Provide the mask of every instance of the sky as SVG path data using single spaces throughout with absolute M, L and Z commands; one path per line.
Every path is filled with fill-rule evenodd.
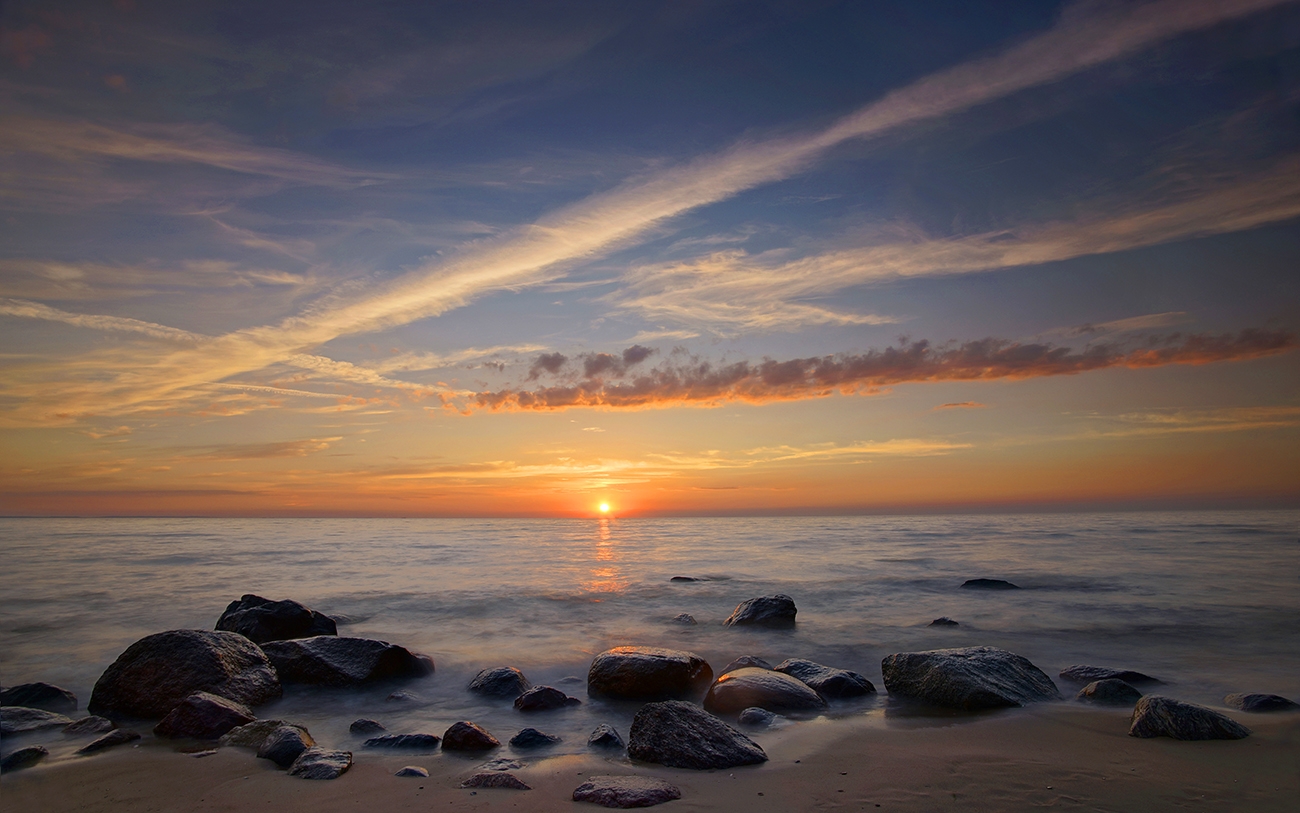
M 194 2 L 6 0 L 0 6 L 0 515 L 594 516 L 604 502 L 615 517 L 1300 506 L 1300 4 L 1278 0 L 1149 0 L 1145 2 L 600 2 Z

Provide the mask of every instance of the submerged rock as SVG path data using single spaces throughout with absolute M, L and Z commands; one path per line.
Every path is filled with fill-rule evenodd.
M 592 732 L 589 736 L 587 743 L 589 747 L 612 749 L 620 749 L 624 747 L 624 741 L 613 727 L 602 722 Z
M 42 682 L 34 682 L 13 686 L 0 692 L 0 706 L 17 706 L 40 709 L 63 714 L 71 713 L 78 708 L 77 698 L 72 692 L 51 684 Z
M 1300 709 L 1300 705 L 1282 696 L 1271 694 L 1244 694 L 1238 693 L 1228 695 L 1223 699 L 1226 706 L 1249 712 L 1266 712 L 1289 711 Z
M 1125 681 L 1111 678 L 1092 682 L 1081 689 L 1076 696 L 1077 700 L 1104 705 L 1130 706 L 1137 702 L 1142 696 L 1141 692 Z
M 796 678 L 806 684 L 825 698 L 836 699 L 846 699 L 875 693 L 875 687 L 865 676 L 853 671 L 825 666 L 805 659 L 788 659 L 775 667 L 775 671 L 784 673 Z
M 154 728 L 155 735 L 167 738 L 191 737 L 197 739 L 217 739 L 234 728 L 255 721 L 255 717 L 248 707 L 225 698 L 206 692 L 196 692 L 186 698 L 162 719 Z
M 713 678 L 712 669 L 704 659 L 692 652 L 652 647 L 623 646 L 600 653 L 592 662 L 587 677 L 588 695 L 595 697 L 636 700 L 680 699 L 697 697 L 707 689 Z
M 439 745 L 441 739 L 437 735 L 422 733 L 414 734 L 392 734 L 379 736 L 368 739 L 363 743 L 365 747 L 390 749 L 391 750 L 435 750 Z
M 581 700 L 569 696 L 557 689 L 547 686 L 537 686 L 525 692 L 514 700 L 514 708 L 523 712 L 531 712 L 551 710 L 580 704 Z
M 0 707 L 0 735 L 10 735 L 53 728 L 63 728 L 75 721 L 61 714 L 45 710 L 16 706 Z
M 767 661 L 756 656 L 748 655 L 744 655 L 733 660 L 718 673 L 718 677 L 727 673 L 741 668 L 750 667 L 773 670 L 774 666 Z
M 91 715 L 72 722 L 63 728 L 63 734 L 70 736 L 79 736 L 103 733 L 111 730 L 117 726 L 109 719 L 102 717 Z
M 674 576 L 669 579 L 670 582 L 686 583 L 693 582 L 708 581 L 709 579 L 700 577 L 682 576 Z
M 757 743 L 696 705 L 681 701 L 665 701 L 645 704 L 635 715 L 630 730 L 628 753 L 633 759 L 660 764 L 670 767 L 704 770 L 760 763 L 767 760 L 766 754 Z
M 320 635 L 337 635 L 337 625 L 333 619 L 294 600 L 274 601 L 250 594 L 246 594 L 236 601 L 231 602 L 216 623 L 215 629 L 239 633 L 259 644 L 271 641 L 314 637 Z
M 115 729 L 106 733 L 74 752 L 79 755 L 87 755 L 141 739 L 141 735 L 134 731 L 123 729 Z
M 933 627 L 952 627 L 959 626 L 959 622 L 945 616 L 934 619 L 928 626 Z
M 795 626 L 797 610 L 793 599 L 782 593 L 769 596 L 757 597 L 745 601 L 738 605 L 724 622 L 724 626 L 759 626 L 771 628 L 789 628 Z
M 532 685 L 519 669 L 507 666 L 501 666 L 480 671 L 471 681 L 468 686 L 469 691 L 486 696 L 494 697 L 513 698 L 518 696 L 529 689 Z
M 572 797 L 574 801 L 594 803 L 609 808 L 629 809 L 653 806 L 681 798 L 681 789 L 665 781 L 651 777 L 631 775 L 617 776 L 593 776 L 574 790 Z
M 310 737 L 305 727 L 277 719 L 267 719 L 254 721 L 234 728 L 219 738 L 218 745 L 224 747 L 241 747 L 259 749 L 270 735 L 282 726 L 289 726 L 299 729 L 305 736 Z
M 352 722 L 349 728 L 350 733 L 361 736 L 383 732 L 387 730 L 385 726 L 376 721 L 364 718 L 360 718 Z
M 1160 684 L 1160 680 L 1136 671 L 1084 665 L 1072 665 L 1060 671 L 1059 676 L 1064 679 L 1083 683 L 1111 679 L 1117 679 L 1133 685 L 1144 683 Z
M 774 723 L 778 715 L 759 707 L 750 707 L 741 711 L 737 720 L 742 724 L 755 727 L 767 727 Z
M 311 638 L 275 641 L 263 645 L 262 649 L 284 682 L 340 686 L 355 686 L 388 679 L 422 677 L 433 673 L 434 665 L 430 658 L 412 652 L 403 647 L 379 640 L 332 636 L 319 636 Z
M 518 749 L 530 749 L 553 745 L 562 741 L 561 737 L 547 734 L 534 728 L 528 727 L 521 730 L 508 741 L 511 746 Z
M 960 587 L 967 589 L 994 590 L 1003 590 L 1022 589 L 1018 586 L 1008 581 L 997 579 L 977 578 L 965 581 Z
M 717 714 L 730 714 L 739 712 L 749 707 L 757 707 L 776 712 L 820 711 L 826 708 L 826 702 L 820 694 L 802 681 L 785 673 L 753 667 L 745 667 L 724 674 L 711 686 L 703 702 L 705 710 Z
M 429 774 L 428 770 L 422 767 L 416 766 L 405 766 L 393 774 L 398 777 L 409 777 L 428 778 Z
M 451 725 L 445 732 L 442 739 L 442 750 L 474 751 L 487 750 L 499 747 L 500 741 L 480 726 L 472 722 L 460 721 Z
M 509 772 L 483 772 L 475 773 L 461 783 L 461 788 L 491 788 L 521 790 L 532 790 L 529 786 Z
M 281 768 L 290 768 L 303 753 L 317 744 L 304 728 L 285 725 L 277 728 L 267 736 L 259 748 L 257 758 L 270 760 Z
M 1060 699 L 1060 695 L 1051 679 L 1028 660 L 1008 651 L 991 647 L 969 647 L 894 654 L 882 659 L 882 669 L 885 685 L 890 694 L 920 700 L 941 706 L 969 711 L 1014 706 Z
M 1133 712 L 1129 734 L 1134 737 L 1149 738 L 1164 736 L 1179 740 L 1241 739 L 1251 735 L 1251 730 L 1224 715 L 1204 707 L 1156 695 L 1146 695 L 1138 701 Z
M 314 780 L 327 780 L 336 778 L 346 772 L 352 765 L 352 752 L 314 748 L 310 748 L 301 754 L 288 770 L 288 775 Z
M 24 769 L 33 766 L 43 759 L 49 752 L 45 747 L 38 745 L 17 749 L 0 760 L 0 774 L 8 773 L 12 771 Z
M 691 615 L 687 613 L 682 613 L 675 616 L 672 620 L 675 623 L 688 626 L 697 624 L 696 619 Z

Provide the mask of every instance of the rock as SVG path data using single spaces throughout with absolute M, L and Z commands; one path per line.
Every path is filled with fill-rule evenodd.
M 61 728 L 73 723 L 71 719 L 61 714 L 40 709 L 15 706 L 0 707 L 0 735 L 10 735 L 53 728 Z
M 997 579 L 977 578 L 965 581 L 960 587 L 967 589 L 996 590 L 1003 590 L 1022 589 L 1018 586 L 1008 581 Z
M 193 758 L 203 758 L 214 755 L 219 752 L 217 749 L 207 749 L 207 750 L 187 752 L 187 755 Z
M 933 627 L 952 627 L 959 626 L 959 622 L 945 616 L 933 620 L 928 626 Z
M 393 703 L 414 704 L 420 703 L 423 699 L 416 693 L 405 691 L 396 691 L 386 696 L 385 701 Z
M 251 710 L 241 704 L 207 692 L 196 692 L 185 699 L 163 718 L 154 728 L 155 735 L 168 738 L 190 737 L 197 739 L 217 739 L 236 727 L 252 722 L 256 719 Z
M 1145 738 L 1164 736 L 1182 740 L 1243 739 L 1252 733 L 1250 729 L 1219 713 L 1204 707 L 1156 695 L 1148 695 L 1141 698 L 1134 707 L 1129 734 L 1134 737 Z
M 670 582 L 685 583 L 693 582 L 708 581 L 709 579 L 700 577 L 680 576 L 674 576 L 669 579 Z
M 219 738 L 218 745 L 224 747 L 240 747 L 260 749 L 268 737 L 278 729 L 285 726 L 289 726 L 300 730 L 306 738 L 310 738 L 306 728 L 279 719 L 255 720 L 254 721 L 234 728 Z
M 75 711 L 78 706 L 77 698 L 72 692 L 44 682 L 34 682 L 11 687 L 0 692 L 0 706 L 17 706 L 39 709 L 64 714 Z
M 758 707 L 777 712 L 818 711 L 826 708 L 826 701 L 814 690 L 796 678 L 780 672 L 752 667 L 745 667 L 725 674 L 711 686 L 703 702 L 704 708 L 715 714 L 730 714 L 737 713 L 748 707 Z
M 748 655 L 744 655 L 732 661 L 718 673 L 719 677 L 727 673 L 741 668 L 750 667 L 773 670 L 774 666 L 764 659 L 754 656 Z
M 1059 674 L 1061 678 L 1082 683 L 1111 679 L 1116 679 L 1124 681 L 1132 685 L 1143 683 L 1151 683 L 1158 684 L 1162 681 L 1139 672 L 1084 665 L 1074 665 L 1062 670 Z
M 1127 682 L 1118 679 L 1110 678 L 1089 683 L 1078 692 L 1076 696 L 1077 700 L 1104 705 L 1131 706 L 1142 697 L 1142 693 Z
M 352 722 L 349 728 L 350 733 L 361 736 L 383 732 L 387 730 L 385 726 L 376 721 L 364 718 L 360 718 Z
M 672 622 L 688 626 L 691 625 L 696 625 L 697 623 L 696 619 L 691 615 L 687 613 L 682 613 L 673 617 Z
M 624 748 L 624 741 L 615 729 L 610 725 L 603 723 L 597 726 L 589 736 L 587 743 L 589 747 L 616 749 Z
M 393 750 L 434 750 L 439 746 L 440 738 L 436 735 L 419 733 L 415 734 L 384 735 L 367 739 L 364 743 L 364 747 L 383 748 Z
M 527 712 L 542 711 L 576 705 L 582 702 L 576 698 L 570 697 L 559 690 L 548 686 L 539 686 L 528 690 L 514 700 L 514 708 L 520 711 Z
M 451 725 L 445 732 L 442 739 L 442 748 L 445 752 L 449 750 L 464 751 L 474 751 L 487 750 L 498 747 L 501 743 L 496 738 L 480 726 L 472 722 L 460 721 Z
M 1267 712 L 1288 711 L 1300 709 L 1300 705 L 1282 696 L 1271 694 L 1238 694 L 1228 694 L 1224 699 L 1225 705 L 1247 712 Z
M 519 761 L 507 758 L 498 758 L 487 761 L 478 767 L 483 771 L 508 771 L 520 769 L 524 766 Z
M 506 772 L 480 772 L 472 775 L 461 783 L 461 788 L 491 788 L 521 790 L 532 790 L 529 786 L 510 773 Z
M 994 708 L 1019 706 L 1027 703 L 1061 699 L 1059 693 L 1050 678 L 1025 658 L 1007 651 L 991 647 L 970 647 L 895 654 L 883 658 L 882 669 L 885 685 L 891 695 L 913 698 L 941 706 L 969 711 Z
M 508 741 L 511 746 L 518 749 L 529 749 L 553 745 L 561 742 L 562 738 L 558 736 L 549 735 L 534 728 L 528 727 L 521 730 Z
M 302 683 L 335 686 L 355 686 L 388 679 L 421 677 L 434 673 L 433 661 L 426 656 L 418 655 L 400 646 L 377 640 L 332 636 L 317 636 L 311 638 L 268 642 L 261 647 L 285 683 Z
M 406 766 L 395 772 L 394 776 L 401 777 L 409 777 L 428 778 L 429 774 L 428 770 L 422 767 L 414 766 Z
M 636 647 L 626 646 L 611 649 L 601 653 L 592 661 L 587 678 L 588 695 L 595 697 L 636 700 L 680 699 L 697 697 L 707 689 L 713 678 L 712 669 L 704 659 L 691 652 L 651 647 Z
M 288 775 L 305 779 L 318 780 L 334 779 L 346 772 L 352 766 L 352 756 L 350 752 L 317 748 L 310 748 L 301 754 L 288 770 Z
M 765 751 L 749 738 L 696 705 L 681 701 L 665 701 L 645 704 L 635 715 L 630 730 L 628 753 L 633 759 L 660 764 L 670 767 L 704 770 L 760 763 L 768 760 Z
M 778 715 L 759 707 L 749 707 L 740 712 L 738 719 L 741 724 L 757 727 L 766 727 L 771 725 L 776 719 Z
M 239 633 L 258 644 L 280 640 L 306 638 L 322 635 L 337 635 L 337 626 L 334 620 L 293 600 L 274 601 L 250 594 L 246 594 L 236 601 L 230 603 L 217 621 L 215 629 Z
M 114 723 L 106 718 L 92 715 L 77 720 L 65 726 L 63 730 L 64 734 L 70 736 L 78 736 L 103 733 L 116 727 Z
M 794 626 L 797 609 L 792 598 L 783 594 L 753 598 L 739 604 L 732 613 L 724 622 L 724 626 L 759 626 L 773 628 L 789 628 Z
M 825 698 L 836 699 L 846 699 L 875 693 L 875 687 L 865 676 L 853 671 L 825 666 L 805 659 L 787 659 L 775 667 L 775 671 L 784 673 L 796 678 L 806 684 Z
M 611 808 L 627 809 L 653 806 L 681 798 L 681 789 L 662 780 L 650 777 L 627 775 L 623 776 L 593 776 L 573 791 L 573 801 L 588 802 Z
M 503 666 L 480 671 L 471 681 L 468 687 L 469 691 L 485 696 L 514 698 L 531 688 L 531 684 L 521 671 L 514 667 Z
M 258 749 L 257 758 L 269 760 L 281 768 L 290 768 L 304 752 L 316 745 L 315 741 L 305 729 L 295 726 L 284 725 L 277 728 L 268 735 Z
M 75 754 L 86 755 L 141 739 L 141 735 L 134 731 L 123 729 L 115 729 L 102 735 L 76 751 Z
M 101 676 L 95 685 L 87 708 L 92 714 L 157 719 L 163 717 L 192 693 L 204 691 L 253 707 L 281 696 L 281 686 L 275 670 L 260 649 L 243 635 L 226 631 L 174 630 L 146 636 L 128 647 Z
M 12 771 L 24 769 L 34 765 L 50 753 L 45 747 L 38 745 L 17 749 L 0 760 L 0 774 L 8 773 Z

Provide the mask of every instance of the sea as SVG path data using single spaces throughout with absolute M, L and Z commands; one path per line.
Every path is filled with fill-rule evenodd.
M 885 694 L 879 663 L 891 653 L 980 645 L 1003 647 L 1027 658 L 1055 679 L 1067 700 L 1080 687 L 1057 677 L 1064 666 L 1086 664 L 1138 670 L 1164 681 L 1160 693 L 1219 708 L 1229 692 L 1270 692 L 1300 700 L 1300 511 L 1190 511 L 1162 513 L 627 519 L 406 519 L 0 518 L 0 684 L 48 681 L 75 692 L 83 709 L 100 674 L 129 644 L 153 632 L 181 628 L 212 629 L 227 604 L 248 592 L 275 600 L 291 598 L 338 619 L 340 635 L 382 639 L 433 657 L 437 670 L 428 678 L 356 689 L 293 686 L 257 714 L 305 723 L 323 745 L 359 745 L 347 730 L 354 718 L 374 718 L 396 733 L 439 733 L 456 720 L 476 721 L 504 741 L 526 725 L 563 737 L 555 752 L 580 752 L 596 723 L 609 722 L 625 736 L 637 705 L 587 698 L 585 676 L 594 655 L 614 646 L 641 645 L 690 650 L 718 670 L 740 655 L 756 655 L 774 663 L 795 656 L 862 673 L 879 689 L 873 698 L 832 704 L 825 721 L 853 717 L 905 723 L 909 716 Z M 528 715 L 466 691 L 479 670 L 504 665 L 520 668 L 534 685 L 552 685 L 584 701 L 574 708 Z M 728 628 L 722 622 L 745 599 L 778 593 L 790 595 L 799 609 L 791 630 Z M 961 588 L 974 577 L 1010 580 L 1018 590 L 982 591 Z M 929 626 L 941 615 L 959 622 L 954 628 Z

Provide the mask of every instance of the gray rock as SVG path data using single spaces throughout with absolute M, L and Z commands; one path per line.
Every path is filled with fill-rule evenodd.
M 506 666 L 481 670 L 471 681 L 468 687 L 469 691 L 482 695 L 492 697 L 514 698 L 531 688 L 532 684 L 518 668 Z
M 997 579 L 977 578 L 965 581 L 960 587 L 967 589 L 994 590 L 1007 590 L 1022 589 L 1018 586 L 1008 581 Z
M 751 739 L 694 704 L 681 701 L 665 701 L 645 704 L 635 715 L 630 729 L 628 753 L 633 759 L 660 764 L 670 767 L 704 770 L 760 763 L 768 760 L 765 752 Z
M 275 670 L 259 647 L 241 634 L 223 631 L 174 630 L 147 636 L 128 647 L 101 676 L 95 685 L 87 708 L 91 713 L 112 718 L 116 716 L 155 719 L 162 718 L 192 693 L 204 691 L 253 707 L 281 696 L 281 686 Z
M 45 710 L 18 706 L 0 707 L 0 735 L 10 735 L 53 728 L 62 728 L 70 724 L 74 721 L 61 714 Z
M 610 725 L 601 722 L 592 732 L 589 736 L 587 743 L 589 747 L 608 749 L 620 749 L 624 747 L 624 741 L 617 731 Z
M 1091 682 L 1081 689 L 1076 696 L 1077 700 L 1103 705 L 1131 706 L 1142 697 L 1142 693 L 1131 685 L 1124 681 L 1114 678 Z
M 960 623 L 948 617 L 944 616 L 933 620 L 928 626 L 933 627 L 952 627 L 959 626 Z
M 497 758 L 488 761 L 479 766 L 479 771 L 508 771 L 521 769 L 524 765 L 519 761 L 507 758 Z
M 672 620 L 675 623 L 689 626 L 698 624 L 697 623 L 696 619 L 691 615 L 687 613 L 682 613 L 675 616 Z
M 63 728 L 63 734 L 70 736 L 80 736 L 103 733 L 112 730 L 117 726 L 107 718 L 91 715 L 72 722 Z
M 1249 712 L 1266 712 L 1289 711 L 1300 709 L 1300 705 L 1282 696 L 1271 694 L 1260 694 L 1256 693 L 1246 694 L 1237 693 L 1228 695 L 1223 699 L 1226 706 Z
M 288 770 L 288 775 L 310 780 L 327 780 L 336 778 L 346 772 L 352 765 L 352 752 L 314 748 L 310 748 L 301 754 Z
M 635 700 L 652 700 L 696 698 L 708 688 L 713 678 L 712 669 L 704 659 L 692 652 L 652 647 L 623 646 L 600 653 L 592 662 L 587 677 L 588 695 L 595 697 Z
M 262 648 L 284 683 L 301 683 L 334 686 L 356 686 L 388 679 L 422 677 L 433 673 L 434 667 L 431 659 L 390 643 L 371 639 L 331 636 L 317 636 L 312 638 L 275 641 L 264 644 Z
M 663 780 L 643 776 L 627 775 L 623 776 L 593 776 L 573 791 L 573 800 L 579 802 L 589 802 L 609 808 L 629 809 L 653 806 L 681 798 L 681 789 Z
M 414 692 L 404 691 L 394 691 L 385 698 L 385 702 L 409 704 L 417 704 L 422 702 L 423 698 Z
M 472 722 L 460 721 L 451 725 L 445 732 L 442 739 L 442 750 L 447 751 L 451 750 L 460 751 L 480 751 L 499 747 L 500 741 L 480 726 Z
M 539 686 L 528 690 L 514 700 L 514 708 L 520 711 L 527 712 L 545 711 L 570 706 L 578 705 L 582 702 L 576 698 L 570 697 L 560 690 L 547 686 Z
M 167 738 L 188 737 L 198 739 L 217 739 L 234 728 L 255 721 L 255 716 L 247 706 L 207 692 L 197 692 L 184 699 L 153 728 L 155 735 Z
M 241 747 L 259 749 L 270 735 L 278 729 L 284 726 L 289 726 L 299 729 L 305 736 L 310 737 L 305 727 L 293 724 L 284 720 L 274 719 L 267 719 L 254 721 L 234 728 L 219 738 L 218 745 L 224 747 Z
M 891 695 L 912 698 L 941 706 L 969 711 L 994 708 L 1019 706 L 1029 703 L 1061 699 L 1059 693 L 1050 678 L 1025 658 L 1007 651 L 991 647 L 969 647 L 894 654 L 882 659 L 882 669 L 885 685 Z
M 724 626 L 759 626 L 771 628 L 789 628 L 795 626 L 797 609 L 792 598 L 783 594 L 776 594 L 771 596 L 758 597 L 747 600 L 738 605 L 724 622 Z
M 521 790 L 532 790 L 529 786 L 509 772 L 483 772 L 475 773 L 461 783 L 461 788 L 491 788 Z
M 386 727 L 376 721 L 364 718 L 360 718 L 352 722 L 349 728 L 350 733 L 361 736 L 380 733 L 386 731 Z
M 865 676 L 853 671 L 825 666 L 805 659 L 787 659 L 775 667 L 775 671 L 785 673 L 805 683 L 825 698 L 836 699 L 846 699 L 875 693 L 875 687 Z
M 49 754 L 48 750 L 44 746 L 36 745 L 17 749 L 0 760 L 0 774 L 23 769 L 33 766 Z
M 258 644 L 271 641 L 313 637 L 320 635 L 337 635 L 337 625 L 333 619 L 294 600 L 274 601 L 247 593 L 237 601 L 231 602 L 216 623 L 215 629 L 239 633 Z
M 723 675 L 711 686 L 704 700 L 703 707 L 714 714 L 734 714 L 750 707 L 758 707 L 775 712 L 819 711 L 826 708 L 826 702 L 817 692 L 800 680 L 785 673 L 753 667 L 744 667 Z
M 422 767 L 416 766 L 406 766 L 395 772 L 394 776 L 401 777 L 409 777 L 428 778 L 429 774 L 428 770 Z
M 738 719 L 741 724 L 756 727 L 768 727 L 776 720 L 778 715 L 759 707 L 749 707 L 740 712 Z
M 40 709 L 63 714 L 71 713 L 77 709 L 78 703 L 76 696 L 68 690 L 43 682 L 36 682 L 13 686 L 0 692 L 0 706 L 17 706 Z
M 710 581 L 706 578 L 686 576 L 674 576 L 669 579 L 670 582 L 685 583 L 705 581 Z
M 121 745 L 141 739 L 141 735 L 134 731 L 123 729 L 115 729 L 106 733 L 74 752 L 80 755 L 89 755 L 113 747 Z
M 1144 738 L 1165 736 L 1180 740 L 1242 739 L 1252 733 L 1250 729 L 1219 713 L 1204 707 L 1156 695 L 1148 695 L 1141 698 L 1134 708 L 1129 731 L 1130 736 Z
M 727 673 L 741 668 L 750 667 L 773 670 L 774 666 L 767 661 L 756 656 L 748 655 L 744 655 L 732 661 L 718 673 L 718 677 Z
M 257 758 L 269 760 L 281 768 L 289 768 L 306 751 L 316 745 L 315 741 L 305 729 L 295 726 L 284 725 L 277 728 L 268 735 L 258 749 Z
M 1085 665 L 1072 665 L 1060 671 L 1059 676 L 1064 679 L 1082 683 L 1089 683 L 1095 681 L 1110 679 L 1116 679 L 1124 681 L 1132 685 L 1147 683 L 1160 684 L 1160 680 L 1136 671 L 1115 669 Z
M 431 751 L 439 747 L 440 739 L 437 735 L 422 733 L 410 734 L 384 735 L 367 739 L 364 743 L 365 747 L 395 750 L 412 750 Z
M 547 734 L 534 728 L 528 727 L 521 730 L 508 741 L 511 746 L 518 749 L 530 749 L 554 745 L 562 741 L 561 737 Z

